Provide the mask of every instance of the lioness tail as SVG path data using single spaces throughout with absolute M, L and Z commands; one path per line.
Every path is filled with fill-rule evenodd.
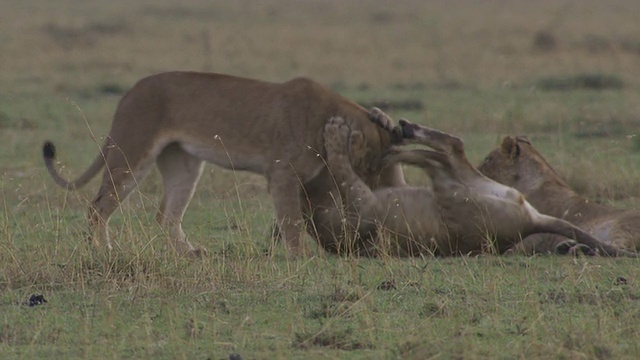
M 43 146 L 43 156 L 46 167 L 56 184 L 68 190 L 74 190 L 80 188 L 89 182 L 105 164 L 105 152 L 107 148 L 106 143 L 102 148 L 100 152 L 89 167 L 82 175 L 75 180 L 71 182 L 61 177 L 57 171 L 54 162 L 56 155 L 56 149 L 53 143 L 49 141 L 46 141 Z

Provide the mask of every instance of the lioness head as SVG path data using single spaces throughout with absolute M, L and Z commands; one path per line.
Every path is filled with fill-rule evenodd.
M 517 137 L 506 136 L 503 140 L 499 148 L 489 153 L 478 168 L 484 175 L 503 184 L 514 187 L 521 191 L 525 192 L 540 184 L 543 179 L 554 178 L 558 178 L 556 173 L 537 150 L 532 145 L 531 141 L 525 136 L 515 136 Z

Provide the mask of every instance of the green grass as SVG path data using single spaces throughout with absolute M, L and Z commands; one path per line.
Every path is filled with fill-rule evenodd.
M 197 263 L 158 257 L 154 252 L 129 253 L 125 251 L 114 258 L 91 258 L 82 253 L 44 270 L 32 268 L 21 274 L 13 274 L 12 290 L 3 292 L 0 303 L 3 308 L 0 336 L 3 354 L 31 358 L 48 354 L 61 358 L 88 357 L 222 358 L 236 352 L 252 358 L 306 358 L 310 357 L 389 358 L 422 358 L 439 355 L 478 358 L 498 356 L 505 358 L 522 357 L 557 357 L 618 358 L 638 353 L 636 321 L 640 311 L 636 305 L 640 295 L 636 260 L 548 258 L 500 258 L 400 260 L 361 260 L 318 257 L 289 263 L 279 256 L 214 256 Z M 20 304 L 32 292 L 43 292 L 49 303 L 33 307 Z M 381 284 L 393 280 L 396 286 L 390 290 L 378 289 Z M 39 280 L 40 286 L 29 286 Z
M 236 353 L 247 359 L 292 359 L 559 358 L 638 359 L 640 273 L 637 259 L 483 256 L 478 258 L 370 259 L 336 258 L 314 248 L 314 257 L 289 262 L 280 246 L 273 250 L 269 235 L 273 213 L 265 182 L 259 175 L 237 174 L 208 165 L 183 223 L 191 241 L 208 249 L 210 255 L 196 262 L 174 256 L 154 219 L 162 189 L 157 174 L 152 174 L 113 217 L 111 228 L 116 249 L 107 255 L 86 243 L 86 208 L 98 185 L 96 180 L 77 193 L 66 193 L 52 182 L 42 163 L 40 147 L 45 139 L 56 142 L 64 176 L 75 177 L 91 162 L 108 128 L 120 95 L 140 78 L 159 71 L 179 69 L 208 70 L 280 82 L 304 74 L 363 104 L 388 102 L 392 114 L 463 136 L 470 159 L 476 164 L 508 134 L 526 134 L 574 189 L 592 199 L 631 208 L 640 205 L 640 156 L 638 134 L 640 107 L 638 6 L 634 0 L 580 1 L 580 5 L 517 1 L 502 3 L 463 1 L 457 4 L 411 0 L 393 4 L 380 0 L 367 2 L 317 1 L 127 1 L 92 2 L 27 0 L 0 3 L 0 191 L 0 358 L 226 358 Z M 428 183 L 420 171 L 406 167 L 407 178 L 414 184 Z M 553 38 L 554 47 L 538 48 L 535 37 L 541 32 Z M 48 303 L 32 307 L 25 304 L 32 294 L 43 294 Z M 588 84 L 615 84 L 611 89 L 583 85 Z

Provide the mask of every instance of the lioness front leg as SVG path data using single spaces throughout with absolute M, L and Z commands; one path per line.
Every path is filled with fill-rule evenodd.
M 296 256 L 305 255 L 306 252 L 303 245 L 302 238 L 305 231 L 305 227 L 301 205 L 300 194 L 302 190 L 302 186 L 294 171 L 287 165 L 276 163 L 271 170 L 267 173 L 267 177 L 269 186 L 269 191 L 273 199 L 276 216 L 276 224 L 279 234 L 284 241 L 289 255 Z

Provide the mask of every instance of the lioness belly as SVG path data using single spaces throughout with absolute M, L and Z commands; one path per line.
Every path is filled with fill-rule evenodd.
M 218 146 L 213 147 L 204 145 L 187 143 L 180 143 L 181 147 L 190 154 L 198 158 L 225 168 L 232 170 L 248 171 L 256 173 L 264 173 L 266 160 L 267 160 L 263 154 L 243 154 L 243 156 L 237 156 L 236 154 L 227 152 L 225 149 Z

